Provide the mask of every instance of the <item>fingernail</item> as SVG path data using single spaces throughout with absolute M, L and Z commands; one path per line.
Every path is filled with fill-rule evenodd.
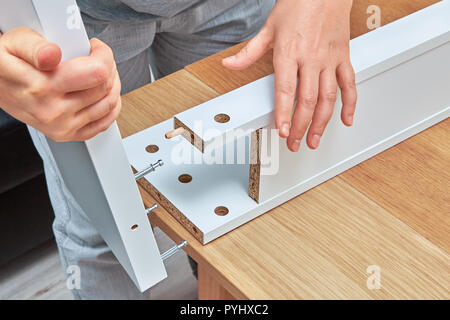
M 348 122 L 349 126 L 352 126 L 353 124 L 354 119 L 353 115 L 349 115 L 348 118 Z
M 292 145 L 292 151 L 297 152 L 299 150 L 300 146 L 301 140 L 295 140 Z
M 313 149 L 317 149 L 319 146 L 321 137 L 318 135 L 314 135 L 311 140 L 311 146 Z
M 224 58 L 223 61 L 224 62 L 233 62 L 235 60 L 235 56 L 229 56 L 231 57 Z
M 280 135 L 285 138 L 289 136 L 290 127 L 288 123 L 284 123 L 284 125 L 283 123 L 280 129 Z

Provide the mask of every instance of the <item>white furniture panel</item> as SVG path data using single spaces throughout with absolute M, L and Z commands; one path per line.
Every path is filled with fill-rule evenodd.
M 365 160 L 450 116 L 450 1 L 444 1 L 351 41 L 352 59 L 356 72 L 359 95 L 358 108 L 353 128 L 348 128 L 340 123 L 340 101 L 336 105 L 336 109 L 319 149 L 315 151 L 309 150 L 304 143 L 299 153 L 292 153 L 285 147 L 285 141 L 277 136 L 272 140 L 271 135 L 262 136 L 262 154 L 271 149 L 274 143 L 279 143 L 279 150 L 269 158 L 278 170 L 270 175 L 261 175 L 259 182 L 259 204 L 252 200 L 248 195 L 249 165 L 205 165 L 208 154 L 198 150 L 186 139 L 179 137 L 169 140 L 164 137 L 165 133 L 173 129 L 173 121 L 169 120 L 125 139 L 125 149 L 134 167 L 141 170 L 147 163 L 162 158 L 166 164 L 165 168 L 147 177 L 150 191 L 156 196 L 165 198 L 162 204 L 204 244 L 214 239 Z M 264 78 L 177 115 L 177 119 L 204 142 L 205 150 L 219 140 L 226 141 L 227 134 L 238 129 L 254 131 L 260 128 L 273 128 L 273 100 L 274 94 L 273 75 Z M 179 150 L 189 150 L 193 158 L 203 160 L 202 164 L 192 164 L 180 161 Z M 213 211 L 218 206 L 225 206 L 230 212 L 225 216 L 217 216 Z M 183 184 L 176 179 L 182 174 L 189 174 L 193 177 L 191 183 Z M 230 122 L 218 123 L 213 119 L 217 114 L 228 114 Z M 157 144 L 160 150 L 155 154 L 149 154 L 144 149 L 151 144 Z M 250 152 L 247 140 L 238 150 Z
M 68 188 L 81 206 L 136 285 L 142 292 L 167 277 L 167 275 L 132 172 L 122 144 L 122 140 L 116 122 L 107 131 L 86 142 L 55 143 L 51 139 L 47 139 L 54 158 Z M 77 24 L 77 19 L 81 19 L 74 0 L 20 0 L 8 1 L 0 0 L 0 30 L 6 31 L 19 26 L 30 27 L 61 47 L 64 60 L 90 55 L 90 44 L 81 20 Z
M 354 39 L 350 41 L 352 63 L 355 70 L 357 85 L 375 76 L 423 54 L 446 43 L 450 40 L 450 0 L 445 0 Z M 206 147 L 210 144 L 219 136 L 225 137 L 228 132 L 238 129 L 249 130 L 253 131 L 273 124 L 274 96 L 274 76 L 270 75 L 179 114 L 174 116 L 203 140 Z M 225 113 L 230 116 L 230 121 L 226 123 L 218 123 L 214 121 L 215 115 Z M 412 81 L 412 79 L 404 79 L 404 81 Z M 434 84 L 429 82 L 429 86 Z
M 265 201 L 291 188 L 298 188 L 299 193 L 308 190 L 302 186 L 312 181 L 316 185 L 338 174 L 436 123 L 450 117 L 450 42 L 447 43 L 360 83 L 357 85 L 359 97 L 358 106 L 353 128 L 342 125 L 340 118 L 341 103 L 337 103 L 333 117 L 329 124 L 317 150 L 308 149 L 305 136 L 299 153 L 292 153 L 288 149 L 283 138 L 275 137 L 280 150 L 278 158 L 268 157 L 272 163 L 276 163 L 279 170 L 276 175 L 261 175 L 260 179 L 259 202 Z M 271 150 L 273 135 L 263 135 L 262 143 L 263 149 Z

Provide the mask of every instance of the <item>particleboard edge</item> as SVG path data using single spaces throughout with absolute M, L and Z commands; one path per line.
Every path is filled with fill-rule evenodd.
M 201 243 L 204 244 L 204 234 L 179 210 L 162 194 L 146 179 L 142 178 L 137 183 L 147 192 L 168 212 L 187 230 Z M 132 166 L 133 173 L 136 173 L 138 171 Z
M 250 164 L 249 183 L 248 193 L 251 198 L 259 204 L 260 175 L 261 169 L 261 157 L 260 159 L 261 151 L 261 128 L 251 134 Z
M 182 136 L 200 151 L 204 154 L 204 146 L 205 144 L 203 140 L 181 121 L 176 117 L 174 117 L 174 129 L 183 128 L 184 130 Z

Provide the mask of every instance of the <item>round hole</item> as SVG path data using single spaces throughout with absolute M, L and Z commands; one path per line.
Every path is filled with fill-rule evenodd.
M 145 150 L 149 153 L 155 153 L 159 151 L 159 147 L 156 145 L 151 145 L 147 146 Z
M 183 174 L 178 177 L 179 182 L 184 183 L 190 183 L 192 180 L 192 176 L 188 174 Z
M 216 207 L 214 211 L 216 215 L 221 216 L 226 216 L 229 212 L 228 208 L 223 206 Z
M 214 118 L 215 121 L 219 123 L 226 123 L 230 121 L 230 116 L 226 114 L 217 114 Z
M 131 229 L 132 230 L 136 230 L 138 227 L 138 225 L 136 224 L 132 226 Z

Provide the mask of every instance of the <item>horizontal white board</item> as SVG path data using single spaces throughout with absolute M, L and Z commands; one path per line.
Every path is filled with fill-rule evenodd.
M 357 85 L 375 76 L 399 65 L 430 50 L 446 43 L 450 40 L 450 1 L 446 0 L 426 8 L 354 39 L 350 41 L 352 63 L 355 70 Z M 203 140 L 206 146 L 210 144 L 219 136 L 225 137 L 228 132 L 238 129 L 249 130 L 256 130 L 273 124 L 274 98 L 274 75 L 270 75 L 254 82 L 185 111 L 175 116 L 187 127 Z M 215 115 L 224 113 L 230 116 L 230 121 L 226 123 L 217 123 L 214 119 Z
M 358 109 L 353 128 L 347 128 L 340 123 L 340 102 L 337 103 L 335 113 L 322 140 L 319 150 L 311 151 L 304 146 L 299 153 L 290 153 L 278 136 L 273 140 L 263 138 L 262 145 L 270 149 L 272 143 L 278 142 L 280 149 L 275 155 L 279 162 L 277 173 L 260 177 L 260 202 L 256 203 L 248 195 L 249 165 L 217 165 L 178 163 L 175 150 L 190 150 L 194 158 L 203 159 L 209 155 L 203 154 L 182 137 L 169 140 L 163 136 L 173 128 L 173 121 L 169 120 L 125 139 L 125 149 L 133 166 L 138 170 L 159 159 L 165 160 L 166 166 L 145 178 L 162 194 L 192 223 L 203 233 L 202 243 L 207 243 L 311 188 L 450 116 L 450 2 L 445 1 L 351 41 L 352 59 L 356 70 L 359 95 Z M 273 76 L 268 76 L 175 116 L 208 144 L 236 129 L 273 128 Z M 226 123 L 216 123 L 213 116 L 223 113 L 230 115 L 230 121 Z M 230 210 L 227 216 L 217 216 L 213 210 L 219 206 L 225 206 Z M 192 176 L 192 181 L 186 184 L 180 183 L 177 178 L 184 173 Z M 150 144 L 158 144 L 159 152 L 152 154 L 146 153 L 145 148 Z M 243 143 L 239 149 L 248 152 L 248 143 Z

